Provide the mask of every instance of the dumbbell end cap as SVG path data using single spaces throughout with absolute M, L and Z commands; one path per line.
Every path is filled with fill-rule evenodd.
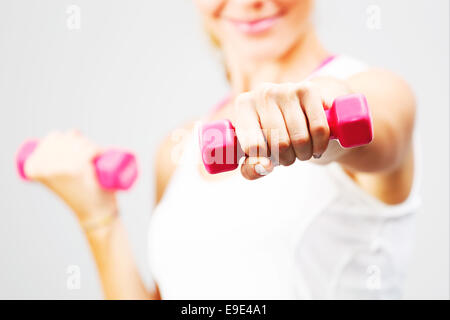
M 336 120 L 338 124 L 336 134 L 342 147 L 347 148 L 362 146 L 371 142 L 373 138 L 373 128 L 372 121 L 367 101 L 364 95 L 360 94 L 353 94 L 337 98 L 334 103 L 334 107 L 336 108 Z
M 235 170 L 239 165 L 240 153 L 234 127 L 229 120 L 218 120 L 205 124 L 199 128 L 199 142 L 202 158 L 206 171 L 211 174 L 215 174 Z
M 25 168 L 25 163 L 27 159 L 35 149 L 38 144 L 38 140 L 36 139 L 29 139 L 22 144 L 17 153 L 16 158 L 16 164 L 18 173 L 20 177 L 24 180 L 30 180 L 26 177 L 24 166 Z

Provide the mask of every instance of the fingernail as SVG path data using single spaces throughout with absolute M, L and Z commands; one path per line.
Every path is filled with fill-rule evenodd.
M 322 155 L 323 154 L 316 155 L 318 154 L 313 154 L 313 158 L 318 159 L 320 159 Z
M 256 164 L 255 166 L 255 170 L 259 175 L 264 176 L 268 175 L 270 172 L 265 169 L 263 165 L 259 164 Z

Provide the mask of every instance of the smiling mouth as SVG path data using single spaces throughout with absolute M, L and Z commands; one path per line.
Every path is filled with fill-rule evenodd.
M 262 33 L 272 28 L 277 22 L 282 15 L 279 14 L 268 17 L 249 21 L 242 20 L 232 19 L 227 18 L 226 20 L 232 24 L 240 31 L 246 34 L 250 35 L 254 35 Z

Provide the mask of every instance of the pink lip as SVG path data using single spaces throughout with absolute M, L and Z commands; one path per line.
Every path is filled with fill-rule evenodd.
M 272 28 L 276 23 L 280 17 L 279 15 L 269 17 L 255 20 L 251 21 L 245 21 L 230 19 L 228 19 L 232 24 L 242 32 L 249 35 L 253 35 L 261 33 L 266 31 Z

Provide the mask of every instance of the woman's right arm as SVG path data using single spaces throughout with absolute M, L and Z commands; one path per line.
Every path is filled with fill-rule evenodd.
M 120 217 L 116 216 L 113 220 L 104 226 L 91 231 L 87 231 L 86 234 L 91 250 L 95 260 L 101 281 L 105 299 L 144 299 L 157 300 L 161 299 L 156 284 L 152 291 L 147 290 L 138 271 L 131 249 L 125 229 Z
M 25 165 L 26 175 L 32 180 L 41 182 L 61 198 L 74 212 L 85 233 L 98 269 L 105 298 L 110 299 L 161 299 L 156 284 L 153 290 L 147 290 L 139 274 L 123 223 L 119 217 L 115 194 L 101 189 L 97 182 L 91 160 L 101 151 L 95 145 L 75 131 L 66 133 L 53 133 L 41 140 L 38 146 L 28 159 Z

